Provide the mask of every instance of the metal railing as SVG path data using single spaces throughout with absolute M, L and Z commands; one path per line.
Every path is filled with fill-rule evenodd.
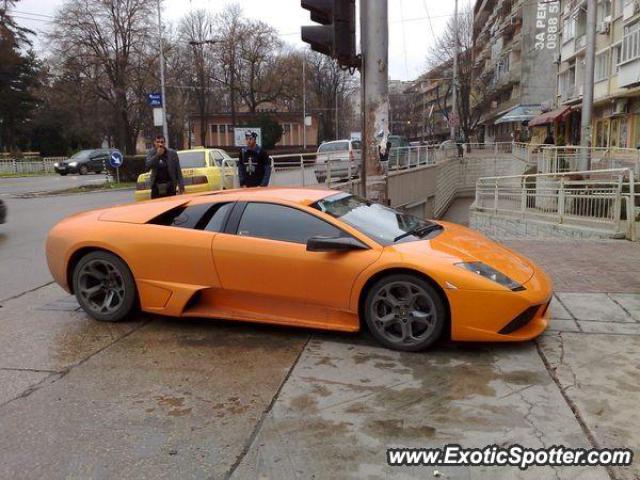
M 0 160 L 0 174 L 13 174 L 18 175 L 25 174 L 29 175 L 36 174 L 45 174 L 54 173 L 54 163 L 62 161 L 67 159 L 67 157 L 50 157 L 39 159 L 32 157 L 24 159 L 16 159 Z
M 633 170 L 636 176 L 640 175 L 640 149 L 609 147 L 611 148 L 568 146 L 559 147 L 551 146 L 542 146 L 541 151 L 542 155 L 538 157 L 538 171 L 541 173 L 546 173 L 569 172 L 578 170 L 579 161 L 586 149 L 586 155 L 590 158 L 591 170 L 597 170 L 621 168 L 629 168 Z
M 619 234 L 633 240 L 636 236 L 635 228 L 635 203 L 640 200 L 637 195 L 633 169 L 627 168 L 618 168 L 577 172 L 555 173 L 494 177 L 485 177 L 478 179 L 476 186 L 476 197 L 473 209 L 524 218 L 528 217 L 555 223 L 594 228 L 608 231 L 613 234 Z

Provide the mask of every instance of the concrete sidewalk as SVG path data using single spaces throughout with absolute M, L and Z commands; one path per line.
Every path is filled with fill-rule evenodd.
M 93 322 L 82 313 L 74 299 L 52 284 L 4 303 L 0 309 L 0 453 L 0 478 L 269 478 L 429 478 L 437 468 L 392 468 L 385 463 L 387 447 L 441 447 L 454 442 L 466 447 L 519 444 L 534 448 L 557 445 L 577 448 L 628 447 L 640 454 L 640 416 L 638 407 L 640 356 L 640 290 L 626 285 L 603 266 L 590 288 L 604 288 L 599 293 L 574 291 L 585 287 L 577 275 L 574 287 L 564 265 L 550 262 L 550 274 L 564 289 L 553 298 L 551 328 L 535 342 L 520 344 L 462 344 L 443 342 L 424 354 L 404 354 L 380 348 L 367 334 L 343 335 L 224 322 L 174 320 L 142 316 L 135 321 L 116 325 Z M 442 478 L 469 479 L 635 479 L 640 478 L 640 462 L 629 468 L 537 467 L 524 471 L 511 467 L 438 468 Z M 592 249 L 605 252 L 607 246 L 574 244 L 576 268 L 588 261 L 601 262 Z M 545 256 L 545 246 L 519 246 L 525 254 Z M 632 256 L 626 268 L 631 271 L 638 266 Z

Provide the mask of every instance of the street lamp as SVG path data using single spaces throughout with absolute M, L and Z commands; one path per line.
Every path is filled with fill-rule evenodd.
M 160 73 L 161 85 L 162 107 L 163 133 L 167 147 L 170 146 L 168 131 L 166 108 L 166 97 L 165 86 L 164 63 L 165 62 L 164 55 L 162 37 L 161 3 L 161 0 L 157 0 L 158 24 L 158 39 L 160 59 Z

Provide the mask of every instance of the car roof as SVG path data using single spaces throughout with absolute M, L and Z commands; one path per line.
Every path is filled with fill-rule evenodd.
M 304 188 L 272 187 L 265 188 L 241 189 L 218 191 L 220 192 L 211 192 L 195 195 L 197 199 L 196 203 L 205 203 L 212 200 L 219 201 L 231 200 L 234 201 L 258 201 L 282 203 L 291 203 L 303 205 L 310 205 L 324 198 L 344 192 L 337 190 Z

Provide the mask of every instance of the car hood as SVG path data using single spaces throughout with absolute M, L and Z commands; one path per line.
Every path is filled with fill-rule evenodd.
M 429 240 L 403 243 L 393 246 L 397 251 L 404 254 L 413 255 L 437 256 L 453 263 L 463 262 L 480 261 L 496 269 L 522 285 L 531 279 L 535 272 L 535 268 L 532 262 L 525 257 L 487 238 L 478 232 L 468 228 L 446 222 L 436 222 L 442 225 L 444 229 L 441 234 Z

